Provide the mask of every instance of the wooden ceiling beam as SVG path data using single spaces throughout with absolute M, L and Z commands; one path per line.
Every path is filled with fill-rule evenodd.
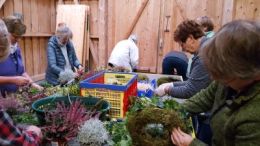
M 130 27 L 124 36 L 125 40 L 126 39 L 130 36 L 136 25 L 138 21 L 146 6 L 149 1 L 150 0 L 145 0 L 142 4 L 135 17 L 134 18 L 134 19 L 131 25 L 130 26 Z

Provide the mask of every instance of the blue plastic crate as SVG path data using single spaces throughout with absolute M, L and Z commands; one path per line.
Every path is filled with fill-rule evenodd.
M 143 96 L 148 97 L 149 97 L 149 98 L 153 96 L 154 94 L 154 90 L 150 89 L 146 90 L 138 90 L 137 93 L 138 97 L 145 97 Z M 137 81 L 140 83 L 147 83 L 151 85 L 155 90 L 156 86 L 156 80 L 154 79 L 151 81 L 146 82 L 148 81 Z

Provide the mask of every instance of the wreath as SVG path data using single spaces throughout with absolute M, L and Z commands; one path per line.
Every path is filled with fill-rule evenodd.
M 128 115 L 127 128 L 129 132 L 132 139 L 133 143 L 134 146 L 173 146 L 172 142 L 171 141 L 171 135 L 173 128 L 175 128 L 179 127 L 185 132 L 189 132 L 188 127 L 186 127 L 183 120 L 181 119 L 179 114 L 175 111 L 170 109 L 150 108 L 146 108 L 142 110 L 131 114 L 132 115 Z

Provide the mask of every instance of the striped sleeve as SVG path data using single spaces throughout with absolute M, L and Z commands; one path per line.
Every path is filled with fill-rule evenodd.
M 173 82 L 173 86 L 174 85 L 170 90 L 169 88 L 169 95 L 176 98 L 186 99 L 191 97 L 201 90 L 202 89 L 206 88 L 210 83 L 211 81 L 209 76 L 199 56 L 195 56 L 193 59 L 191 72 L 189 78 L 188 76 L 188 80 L 184 82 L 181 86 L 176 83 L 176 87 Z

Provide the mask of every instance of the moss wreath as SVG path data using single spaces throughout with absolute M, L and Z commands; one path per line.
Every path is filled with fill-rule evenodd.
M 183 121 L 180 117 L 178 113 L 173 110 L 168 109 L 152 108 L 146 108 L 142 110 L 137 112 L 130 115 L 128 115 L 127 128 L 129 132 L 132 139 L 133 143 L 134 146 L 173 146 L 170 136 L 171 136 L 172 129 L 176 127 L 180 127 L 184 132 L 188 132 L 188 128 L 185 125 Z M 147 133 L 146 126 L 150 124 L 159 124 L 163 125 L 163 134 L 159 137 L 155 137 Z

